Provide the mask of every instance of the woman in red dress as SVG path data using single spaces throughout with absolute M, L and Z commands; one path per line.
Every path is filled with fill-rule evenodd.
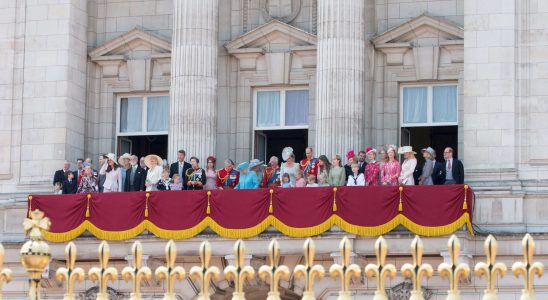
M 378 186 L 379 180 L 380 167 L 378 162 L 376 160 L 375 161 L 376 157 L 377 150 L 369 146 L 366 150 L 366 154 L 369 161 L 365 169 L 365 174 L 366 186 Z

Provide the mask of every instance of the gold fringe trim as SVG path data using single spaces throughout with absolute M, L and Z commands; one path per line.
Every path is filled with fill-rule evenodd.
M 335 224 L 346 232 L 349 233 L 364 236 L 375 236 L 382 235 L 391 231 L 401 224 L 401 215 L 397 215 L 396 217 L 384 224 L 376 226 L 370 227 L 360 226 L 351 224 L 346 221 L 340 217 L 336 215 Z
M 464 197 L 463 210 L 467 210 L 468 209 L 467 202 L 467 197 L 468 185 L 465 184 L 464 187 Z
M 447 225 L 434 227 L 419 225 L 410 220 L 405 216 L 401 215 L 401 224 L 405 227 L 410 231 L 416 234 L 423 236 L 439 236 L 448 235 L 452 233 L 466 225 L 467 228 L 470 235 L 474 235 L 470 219 L 469 213 L 464 213 L 461 217 L 452 223 Z
M 399 189 L 399 201 L 398 210 L 399 212 L 403 212 L 402 194 L 403 190 L 403 186 L 400 186 Z
M 333 200 L 333 206 L 332 211 L 335 212 L 337 211 L 336 196 L 337 188 L 335 187 L 334 186 L 333 191 L 334 195 L 332 196 L 334 197 Z

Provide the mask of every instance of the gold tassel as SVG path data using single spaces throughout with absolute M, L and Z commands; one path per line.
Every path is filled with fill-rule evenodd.
M 87 218 L 91 217 L 90 216 L 90 204 L 91 194 L 88 194 L 87 197 L 87 204 L 85 216 Z
M 467 195 L 468 185 L 464 185 L 464 197 L 463 210 L 467 210 L 468 209 L 467 200 Z
M 270 189 L 270 199 L 269 210 L 269 214 L 272 214 L 273 212 L 273 208 L 272 197 L 274 190 L 272 189 Z
M 336 196 L 337 189 L 335 186 L 333 189 L 334 195 L 333 206 L 332 211 L 335 212 L 337 211 Z
M 146 193 L 146 198 L 145 211 L 144 216 L 145 214 L 145 218 L 148 218 L 149 214 L 148 206 L 148 202 L 150 194 L 151 193 Z
M 206 213 L 208 215 L 210 215 L 211 211 L 210 206 L 210 201 L 211 191 L 208 191 L 207 194 L 208 199 Z
M 28 197 L 29 202 L 28 206 L 29 204 L 28 213 L 28 218 L 31 218 L 32 208 L 32 198 L 33 198 L 30 194 Z
M 403 186 L 400 186 L 399 189 L 399 195 L 400 193 L 399 202 L 398 211 L 401 212 L 403 211 L 403 209 L 402 196 Z

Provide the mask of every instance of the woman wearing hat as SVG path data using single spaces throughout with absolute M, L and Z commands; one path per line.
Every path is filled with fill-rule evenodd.
M 398 186 L 398 178 L 400 174 L 400 165 L 396 157 L 396 151 L 395 146 L 389 146 L 387 150 L 388 162 L 384 163 L 381 171 L 381 184 L 384 186 Z
M 417 164 L 417 161 L 415 157 L 416 152 L 414 152 L 411 146 L 402 146 L 398 151 L 399 154 L 403 154 L 405 159 L 401 166 L 401 171 L 400 175 L 398 179 L 399 183 L 403 185 L 414 185 L 414 179 L 413 175 Z
M 106 176 L 105 181 L 103 184 L 103 192 L 107 193 L 108 192 L 122 192 L 122 186 L 123 186 L 121 170 L 118 165 L 115 155 L 112 153 L 107 154 L 107 167 L 105 173 Z
M 433 181 L 432 176 L 434 164 L 434 150 L 430 147 L 426 148 L 421 150 L 421 151 L 425 160 L 424 167 L 423 165 L 422 173 L 419 179 L 419 185 L 433 185 Z
M 353 175 L 352 166 L 352 164 L 359 162 L 355 154 L 354 150 L 351 150 L 347 152 L 346 156 L 347 160 L 347 164 L 345 166 L 344 165 L 346 178 L 348 178 Z
M 145 183 L 146 191 L 154 191 L 158 190 L 157 185 L 160 180 L 162 176 L 163 168 L 163 162 L 162 158 L 157 155 L 151 154 L 145 157 L 144 162 L 148 169 L 147 175 Z
M 263 172 L 261 168 L 262 168 L 264 161 L 260 161 L 259 159 L 252 159 L 249 163 L 249 165 L 250 171 L 255 173 L 256 174 L 259 181 L 259 187 L 262 187 L 263 179 Z
M 369 146 L 366 150 L 366 154 L 369 161 L 365 169 L 365 174 L 366 186 L 378 186 L 380 169 L 379 163 L 375 160 L 376 156 L 377 150 Z
M 124 153 L 118 160 L 119 166 L 121 167 L 122 181 L 123 183 L 127 182 L 126 181 L 127 170 L 131 168 L 130 159 L 131 161 L 131 155 L 128 153 Z M 122 186 L 122 191 L 125 192 L 125 185 L 124 183 Z
M 187 170 L 185 175 L 187 178 L 187 190 L 202 190 L 204 185 L 206 182 L 206 175 L 203 169 L 199 167 L 199 159 L 196 157 L 191 157 L 190 161 L 192 168 Z
M 216 169 L 215 171 L 216 158 L 213 156 L 209 156 L 207 159 L 207 163 L 205 171 L 206 177 L 206 182 L 204 186 L 205 191 L 206 190 L 212 190 L 217 189 L 216 184 Z
M 285 162 L 281 164 L 280 174 L 285 174 L 285 173 L 289 174 L 290 178 L 290 183 L 294 186 L 296 181 L 295 177 L 295 173 L 299 170 L 299 165 L 295 163 L 295 156 L 292 148 L 291 147 L 287 147 L 283 149 L 282 154 L 282 158 Z
M 238 169 L 240 173 L 238 184 L 236 185 L 235 189 L 257 189 L 259 186 L 258 178 L 256 173 L 252 171 L 250 171 L 250 164 L 247 162 L 246 162 L 239 164 Z

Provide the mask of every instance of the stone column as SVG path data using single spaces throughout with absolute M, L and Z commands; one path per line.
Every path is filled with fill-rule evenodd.
M 348 149 L 361 150 L 364 146 L 364 122 L 365 100 L 364 93 L 366 36 L 365 31 L 364 14 L 365 0 L 318 0 L 317 91 L 315 141 L 317 150 L 315 150 L 315 154 L 325 154 L 329 157 L 334 154 L 344 155 Z
M 170 104 L 170 121 L 168 155 L 170 161 L 175 161 L 177 150 L 184 149 L 187 153 L 187 157 L 195 156 L 204 161 L 208 155 L 214 154 L 216 137 L 217 69 L 218 49 L 218 6 L 219 0 L 174 0 L 172 52 L 172 60 Z

